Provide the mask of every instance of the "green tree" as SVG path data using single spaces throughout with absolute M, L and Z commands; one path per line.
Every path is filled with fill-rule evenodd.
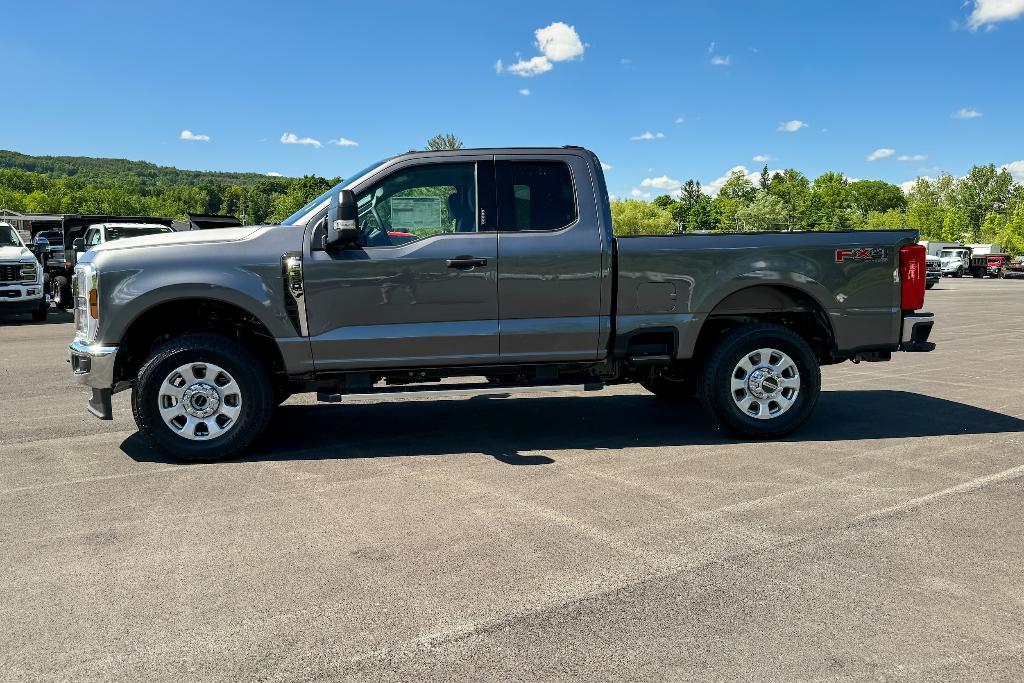
M 864 229 L 879 230 L 900 229 L 909 227 L 910 223 L 907 215 L 904 211 L 894 209 L 883 212 L 875 211 L 868 212 L 863 225 Z
M 737 169 L 732 171 L 716 197 L 712 200 L 710 210 L 711 219 L 717 228 L 723 230 L 737 230 L 736 221 L 737 212 L 755 199 L 757 191 L 754 185 L 742 170 Z
M 782 200 L 785 205 L 794 229 L 810 229 L 811 191 L 811 184 L 808 178 L 794 169 L 787 169 L 773 174 L 769 185 L 768 192 Z
M 953 216 L 951 220 L 950 231 L 958 233 L 968 242 L 976 242 L 980 240 L 983 221 L 990 212 L 1003 214 L 1012 195 L 1013 178 L 1006 169 L 998 170 L 992 163 L 986 166 L 973 166 L 965 177 L 957 181 L 948 198 Z
M 785 205 L 781 199 L 766 192 L 759 192 L 753 201 L 741 207 L 736 214 L 736 229 L 750 232 L 757 231 L 784 230 L 789 227 L 790 221 Z
M 859 180 L 848 184 L 850 206 L 865 217 L 871 212 L 883 213 L 893 210 L 903 210 L 907 204 L 907 199 L 900 187 L 883 181 L 875 180 Z
M 823 230 L 846 230 L 854 227 L 854 222 L 850 211 L 848 182 L 841 172 L 828 172 L 818 177 L 814 182 L 811 189 L 810 225 L 812 229 Z
M 449 150 L 455 150 L 464 148 L 463 141 L 452 133 L 446 134 L 438 134 L 428 139 L 426 143 L 426 150 L 430 151 Z
M 676 224 L 669 212 L 651 203 L 631 199 L 623 201 L 616 201 L 611 203 L 611 210 L 614 229 L 615 234 L 624 236 L 635 235 L 646 235 L 669 234 L 676 232 Z

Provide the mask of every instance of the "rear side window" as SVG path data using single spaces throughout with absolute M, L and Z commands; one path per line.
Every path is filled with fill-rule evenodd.
M 497 171 L 500 200 L 499 205 L 499 229 L 505 231 L 548 231 L 562 229 L 572 224 L 577 218 L 577 205 L 570 169 L 565 163 L 550 161 L 499 161 Z

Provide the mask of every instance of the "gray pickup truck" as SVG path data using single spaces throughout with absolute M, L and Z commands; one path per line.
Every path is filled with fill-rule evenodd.
M 774 438 L 796 429 L 811 413 L 820 391 L 820 366 L 845 361 L 886 361 L 897 351 L 931 351 L 932 314 L 924 313 L 925 253 L 914 230 L 614 237 L 604 176 L 596 155 L 580 147 L 411 152 L 385 160 L 354 175 L 275 226 L 242 227 L 118 240 L 85 252 L 75 271 L 76 337 L 69 350 L 74 375 L 92 390 L 91 413 L 110 420 L 112 394 L 131 387 L 135 423 L 157 448 L 185 461 L 206 461 L 241 454 L 260 437 L 276 405 L 298 392 L 315 392 L 321 401 L 399 394 L 492 394 L 638 383 L 667 401 L 699 397 L 714 420 L 746 438 Z

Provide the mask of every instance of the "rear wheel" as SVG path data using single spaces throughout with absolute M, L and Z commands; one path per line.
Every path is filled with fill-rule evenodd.
M 138 428 L 161 451 L 182 461 L 199 462 L 219 460 L 239 455 L 251 447 L 265 429 L 274 406 L 274 395 L 269 376 L 261 363 L 243 346 L 229 339 L 215 335 L 195 334 L 174 339 L 155 351 L 140 369 L 132 397 L 133 414 Z
M 930 283 L 926 283 L 926 289 L 930 290 L 931 289 L 933 288 L 936 283 L 934 282 L 928 282 Z
M 804 339 L 786 328 L 772 324 L 756 324 L 735 328 L 723 337 L 709 358 L 701 376 L 700 394 L 702 403 L 709 414 L 735 433 L 750 438 L 775 438 L 790 433 L 802 424 L 812 412 L 820 392 L 820 369 L 817 357 Z

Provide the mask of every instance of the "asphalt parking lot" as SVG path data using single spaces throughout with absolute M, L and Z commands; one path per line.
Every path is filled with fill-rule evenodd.
M 260 451 L 245 460 L 187 467 L 162 459 L 135 435 L 126 393 L 114 397 L 115 421 L 102 423 L 85 414 L 86 391 L 72 383 L 64 352 L 73 332 L 69 316 L 55 313 L 47 324 L 0 322 L 0 679 L 74 679 L 623 680 L 694 679 L 1006 679 L 1024 678 L 1024 281 L 945 280 L 927 295 L 927 307 L 938 315 L 932 354 L 903 354 L 890 363 L 834 366 L 823 371 L 825 391 L 815 416 L 800 432 L 781 442 L 743 443 L 711 429 L 697 405 L 667 406 L 633 386 L 591 394 L 530 395 L 524 398 L 407 400 L 312 406 L 304 396 L 283 405 Z

